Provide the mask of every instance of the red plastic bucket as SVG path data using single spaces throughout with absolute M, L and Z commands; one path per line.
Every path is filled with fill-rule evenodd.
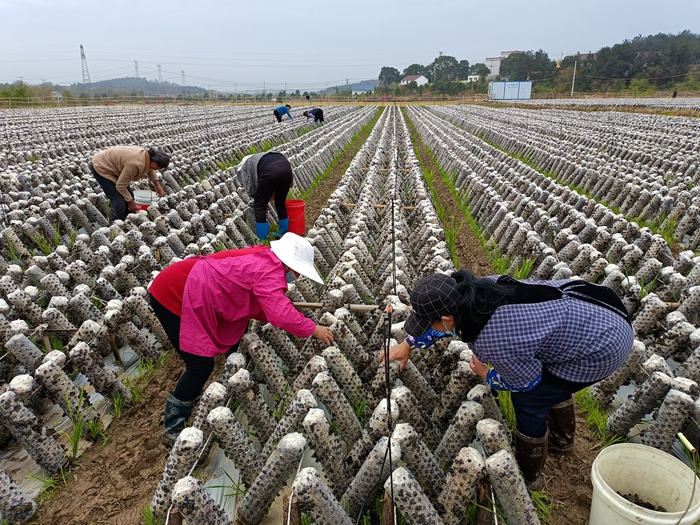
M 304 235 L 306 230 L 305 223 L 305 209 L 306 203 L 302 200 L 286 200 L 286 205 L 289 222 L 289 226 L 288 231 L 296 234 L 302 236 Z

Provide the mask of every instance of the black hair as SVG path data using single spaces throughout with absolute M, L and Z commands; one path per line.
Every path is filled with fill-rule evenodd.
M 152 148 L 148 148 L 148 153 L 151 161 L 157 164 L 159 169 L 167 169 L 170 161 L 170 158 L 168 154 L 162 151 L 157 151 Z
M 303 116 L 308 116 L 309 114 L 309 112 L 308 111 L 304 111 L 303 114 Z
M 508 296 L 512 294 L 516 285 L 508 283 L 497 283 L 488 279 L 475 277 L 469 270 L 465 269 L 457 272 L 453 272 L 451 276 L 457 283 L 457 289 L 460 295 L 456 305 L 454 314 L 455 320 L 455 331 L 462 336 L 465 341 L 475 340 L 475 335 L 480 331 L 498 307 L 502 305 Z
M 290 109 L 291 109 L 291 105 L 287 104 L 285 106 Z

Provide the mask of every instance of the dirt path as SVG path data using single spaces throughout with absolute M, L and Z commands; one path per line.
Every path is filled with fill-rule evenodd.
M 39 525 L 131 525 L 143 523 L 142 511 L 150 502 L 159 481 L 169 452 L 160 442 L 163 412 L 168 393 L 173 389 L 184 368 L 181 360 L 174 354 L 169 357 L 164 366 L 157 370 L 144 390 L 142 401 L 113 422 L 107 430 L 108 440 L 104 447 L 96 443 L 80 458 L 66 479 L 66 486 L 58 489 L 53 496 L 40 504 L 37 516 L 29 523 Z M 215 380 L 219 375 L 223 361 L 222 355 L 211 377 Z
M 440 175 L 440 169 L 425 145 L 412 122 L 407 118 L 407 122 L 416 153 L 424 172 L 431 171 L 434 175 L 433 180 L 434 190 L 437 195 L 439 203 L 445 207 L 444 224 L 450 225 L 453 220 L 458 229 L 458 233 L 455 240 L 455 250 L 460 268 L 467 268 L 476 276 L 492 275 L 494 272 L 487 255 L 482 248 L 477 236 L 467 223 L 452 193 Z

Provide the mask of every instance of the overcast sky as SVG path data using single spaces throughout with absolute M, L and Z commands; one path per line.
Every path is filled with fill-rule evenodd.
M 243 1 L 181 0 L 0 0 L 0 82 L 15 82 L 21 77 L 32 85 L 45 80 L 66 85 L 83 79 L 78 45 L 84 45 L 92 81 L 134 75 L 134 59 L 138 62 L 141 77 L 157 79 L 157 64 L 161 64 L 163 80 L 182 83 L 181 70 L 186 70 L 186 84 L 227 91 L 265 88 L 269 91 L 288 89 L 312 90 L 377 77 L 382 66 L 393 66 L 401 71 L 411 63 L 429 64 L 440 52 L 476 63 L 503 50 L 546 50 L 553 59 L 570 53 L 594 51 L 640 34 L 675 33 L 686 29 L 700 33 L 700 0 L 675 0 L 667 3 L 656 0 L 592 0 L 576 4 L 562 0 L 502 0 L 498 1 L 402 0 L 289 1 L 261 0 Z

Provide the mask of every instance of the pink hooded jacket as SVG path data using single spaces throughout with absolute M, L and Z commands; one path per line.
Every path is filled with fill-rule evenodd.
M 305 338 L 310 337 L 315 329 L 315 323 L 297 310 L 286 296 L 287 283 L 283 264 L 272 251 L 265 250 L 244 256 L 224 259 L 202 258 L 193 267 L 186 281 L 183 298 L 180 334 L 180 350 L 196 355 L 210 357 L 224 353 L 240 340 L 251 319 L 268 322 L 294 335 Z

